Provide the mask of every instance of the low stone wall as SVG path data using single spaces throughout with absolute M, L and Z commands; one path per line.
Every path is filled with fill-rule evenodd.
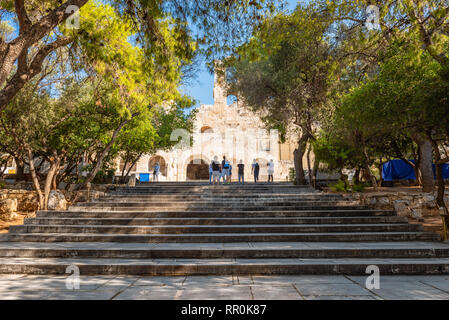
M 28 190 L 10 189 L 2 189 L 0 192 L 0 219 L 5 220 L 9 220 L 15 218 L 17 212 L 35 212 L 38 208 L 38 198 L 36 192 Z
M 29 190 L 12 188 L 14 189 L 0 189 L 0 219 L 6 221 L 16 218 L 18 212 L 26 215 L 32 217 L 39 208 L 37 192 Z M 77 202 L 84 202 L 88 201 L 88 195 L 87 190 L 76 191 L 54 190 L 50 193 L 48 210 L 65 210 L 72 204 L 68 201 L 73 198 L 74 193 L 79 193 Z M 105 195 L 107 187 L 103 186 L 95 186 L 90 192 L 89 196 L 91 200 L 97 199 Z
M 367 205 L 374 208 L 381 209 L 394 209 L 399 216 L 404 216 L 416 219 L 424 218 L 424 216 L 439 215 L 439 209 L 436 203 L 436 193 L 419 193 L 397 192 L 379 192 L 377 193 L 356 193 L 352 194 L 351 198 L 358 201 L 362 205 Z M 449 207 L 449 195 L 445 195 L 445 201 Z

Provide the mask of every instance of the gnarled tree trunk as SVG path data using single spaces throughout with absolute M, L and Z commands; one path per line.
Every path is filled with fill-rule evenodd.
M 427 193 L 429 192 L 433 192 L 434 188 L 434 177 L 432 165 L 433 161 L 432 152 L 432 146 L 431 142 L 427 139 L 417 135 L 414 138 L 419 147 L 419 169 L 421 178 L 422 186 L 422 191 Z
M 303 164 L 303 158 L 306 151 L 307 143 L 309 139 L 309 135 L 302 135 L 298 142 L 298 146 L 294 151 L 294 162 L 296 178 L 296 184 L 301 185 L 305 185 L 306 183 Z

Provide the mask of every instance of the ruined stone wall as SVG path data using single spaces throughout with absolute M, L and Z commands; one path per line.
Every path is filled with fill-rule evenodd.
M 417 219 L 423 218 L 424 216 L 439 215 L 439 209 L 436 203 L 436 194 L 432 193 L 419 193 L 397 192 L 380 192 L 378 193 L 355 193 L 351 196 L 354 200 L 358 200 L 363 205 L 367 205 L 379 209 L 394 209 L 399 216 L 404 216 Z M 445 195 L 445 202 L 448 207 L 449 205 L 449 195 Z

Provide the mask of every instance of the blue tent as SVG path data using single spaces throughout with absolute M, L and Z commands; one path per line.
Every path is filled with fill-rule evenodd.
M 413 168 L 408 164 L 402 160 L 391 160 L 384 164 L 382 168 L 382 176 L 384 181 L 403 180 L 415 180 L 416 178 Z M 449 179 L 449 164 L 443 164 L 443 179 Z M 434 176 L 436 179 L 435 172 L 435 165 L 433 165 Z M 410 161 L 414 163 L 414 160 L 410 160 Z
M 140 173 L 139 176 L 139 182 L 149 182 L 150 180 L 150 174 L 148 173 Z

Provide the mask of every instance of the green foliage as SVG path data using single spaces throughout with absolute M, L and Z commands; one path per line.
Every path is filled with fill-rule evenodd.
M 329 188 L 334 192 L 362 192 L 366 189 L 366 184 L 362 183 L 355 183 L 351 185 L 350 185 L 341 179 L 340 179 L 335 183 L 329 184 Z
M 305 6 L 298 6 L 290 16 L 282 13 L 264 21 L 262 25 L 254 31 L 253 36 L 248 43 L 239 48 L 239 57 L 228 60 L 231 64 L 229 79 L 231 91 L 238 92 L 244 99 L 246 104 L 255 111 L 261 111 L 264 120 L 269 127 L 277 128 L 284 132 L 293 127 L 300 128 L 303 135 L 313 136 L 316 125 L 326 111 L 328 94 L 334 79 L 336 64 L 332 56 L 332 48 L 325 39 L 325 34 L 330 26 L 315 9 L 313 5 Z
M 338 180 L 336 183 L 332 184 L 329 185 L 330 189 L 334 192 L 346 192 L 350 189 L 348 189 L 348 185 L 342 180 Z
M 366 184 L 362 183 L 356 184 L 358 183 L 354 183 L 351 187 L 351 190 L 354 192 L 363 192 L 365 190 L 366 186 Z
M 105 165 L 97 174 L 92 182 L 96 184 L 103 184 L 112 183 L 112 179 L 114 175 L 115 171 L 115 168 L 111 166 L 107 165 Z
M 295 185 L 296 183 L 296 175 L 295 170 L 294 168 L 290 168 L 289 171 L 289 181 L 294 183 Z

